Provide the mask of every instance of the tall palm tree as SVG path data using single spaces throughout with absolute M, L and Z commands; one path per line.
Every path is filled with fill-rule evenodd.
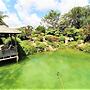
M 3 25 L 8 26 L 4 21 L 3 19 L 8 16 L 6 15 L 4 15 L 3 12 L 0 11 L 0 25 Z

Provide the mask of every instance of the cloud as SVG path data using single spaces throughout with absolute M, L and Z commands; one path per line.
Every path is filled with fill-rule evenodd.
M 6 1 L 4 0 L 0 0 L 0 11 L 2 11 L 7 12 L 5 13 L 9 15 L 9 18 L 4 19 L 7 24 L 9 24 L 9 26 L 14 27 L 18 27 L 24 25 L 31 25 L 36 26 L 40 24 L 41 20 L 40 14 L 44 13 L 44 14 L 51 9 L 59 10 L 62 14 L 66 13 L 67 12 L 73 8 L 73 7 L 80 6 L 85 6 L 89 4 L 89 1 L 87 0 L 16 0 L 16 1 L 12 9 L 14 8 L 15 11 L 12 12 L 14 13 L 10 12 L 9 11 L 5 5 L 8 5 L 3 3 L 5 2 L 2 1 Z M 7 1 L 6 3 L 10 1 L 10 0 L 6 0 Z M 13 0 L 11 1 L 12 3 L 13 1 Z
M 59 6 L 59 10 L 60 10 L 62 14 L 66 13 L 74 7 L 81 6 L 81 7 L 85 6 L 89 4 L 88 1 L 89 0 L 61 0 L 61 1 L 58 6 Z
M 35 25 L 37 26 L 40 22 L 41 20 L 39 19 L 41 19 L 38 14 L 39 13 L 37 13 L 32 10 L 39 11 L 37 12 L 41 11 L 39 12 L 44 12 L 51 9 L 55 9 L 60 10 L 61 13 L 63 14 L 67 12 L 74 7 L 79 6 L 84 6 L 88 5 L 88 0 L 60 0 L 62 1 L 56 0 L 37 0 L 39 1 L 35 0 L 17 0 L 15 7 L 16 10 L 18 15 L 20 18 L 23 24 L 26 25 L 28 24 L 36 26 Z M 32 13 L 33 12 L 35 13 Z
M 4 18 L 4 20 L 8 26 L 9 25 L 11 27 L 21 27 L 22 25 L 22 24 L 18 18 L 16 14 L 17 13 L 10 13 L 9 12 L 8 17 Z
M 7 10 L 7 9 L 3 1 L 1 0 L 0 1 L 0 11 L 6 12 Z
M 56 0 L 37 0 L 39 1 L 35 0 L 17 0 L 17 5 L 15 6 L 19 6 L 23 8 L 24 11 L 24 9 L 29 10 L 27 9 L 32 8 L 32 6 L 36 8 L 34 9 L 41 10 L 54 9 L 57 7 L 58 1 Z
M 11 27 L 17 27 L 22 26 L 22 24 L 18 18 L 16 14 L 17 13 L 9 13 L 9 11 L 6 6 L 4 2 L 2 1 L 4 0 L 0 0 L 0 11 L 5 12 L 3 13 L 9 16 L 3 19 L 5 23 Z M 10 0 L 8 0 L 8 1 L 9 1 Z
M 35 0 L 17 0 L 15 7 L 15 8 L 20 19 L 24 25 L 27 25 L 28 24 L 36 26 L 40 24 L 41 20 L 41 19 L 38 14 L 38 13 L 34 12 L 33 9 L 34 7 L 34 10 L 38 11 L 39 12 L 39 11 L 43 12 L 43 11 L 57 8 L 57 4 L 56 0 L 37 0 L 39 1 Z M 33 12 L 35 13 L 32 13 Z
M 25 21 L 27 25 L 28 23 L 33 26 L 37 26 L 40 25 L 41 20 L 42 19 L 38 17 L 36 13 L 31 14 L 29 17 L 27 17 Z
M 35 0 L 29 0 L 25 1 L 27 0 L 24 0 L 20 1 L 22 0 L 17 0 L 17 4 L 16 2 L 15 8 L 19 17 L 23 24 L 24 25 L 29 25 L 38 26 L 40 24 L 41 18 L 36 14 L 38 13 L 31 13 L 32 11 L 32 5 L 33 5 Z
M 43 10 L 56 9 L 59 2 L 56 1 L 58 0 L 39 0 L 35 2 L 37 10 L 38 9 L 39 10 Z

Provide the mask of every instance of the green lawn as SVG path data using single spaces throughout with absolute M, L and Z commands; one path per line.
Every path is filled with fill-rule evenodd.
M 20 62 L 17 64 L 11 64 L 0 67 L 0 88 L 4 89 L 5 87 L 6 89 L 13 88 L 21 89 L 38 88 L 57 89 L 62 88 L 66 89 L 64 88 L 70 89 L 68 88 L 74 89 L 78 88 L 79 89 L 84 88 L 82 89 L 88 88 L 86 89 L 90 88 L 90 56 L 89 54 L 74 50 L 67 49 L 65 50 L 60 50 L 53 52 L 42 53 L 30 56 L 29 56 L 24 60 Z

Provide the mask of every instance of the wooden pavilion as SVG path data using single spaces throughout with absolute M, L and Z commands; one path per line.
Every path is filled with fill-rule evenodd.
M 5 38 L 6 36 L 6 38 L 10 37 L 11 41 L 10 44 L 6 45 L 8 44 L 0 43 L 0 61 L 11 59 L 16 58 L 17 63 L 19 58 L 18 55 L 17 44 L 16 39 L 16 35 L 22 33 L 18 30 L 13 28 L 11 28 L 4 26 L 0 26 L 0 40 L 3 36 Z M 13 39 L 12 38 L 14 37 L 14 44 L 13 46 L 13 41 L 12 43 Z

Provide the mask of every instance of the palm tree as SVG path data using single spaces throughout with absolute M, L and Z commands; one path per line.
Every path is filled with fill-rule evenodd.
M 8 26 L 4 21 L 3 19 L 8 16 L 6 15 L 4 15 L 3 12 L 0 11 L 0 25 L 4 25 L 8 27 Z

